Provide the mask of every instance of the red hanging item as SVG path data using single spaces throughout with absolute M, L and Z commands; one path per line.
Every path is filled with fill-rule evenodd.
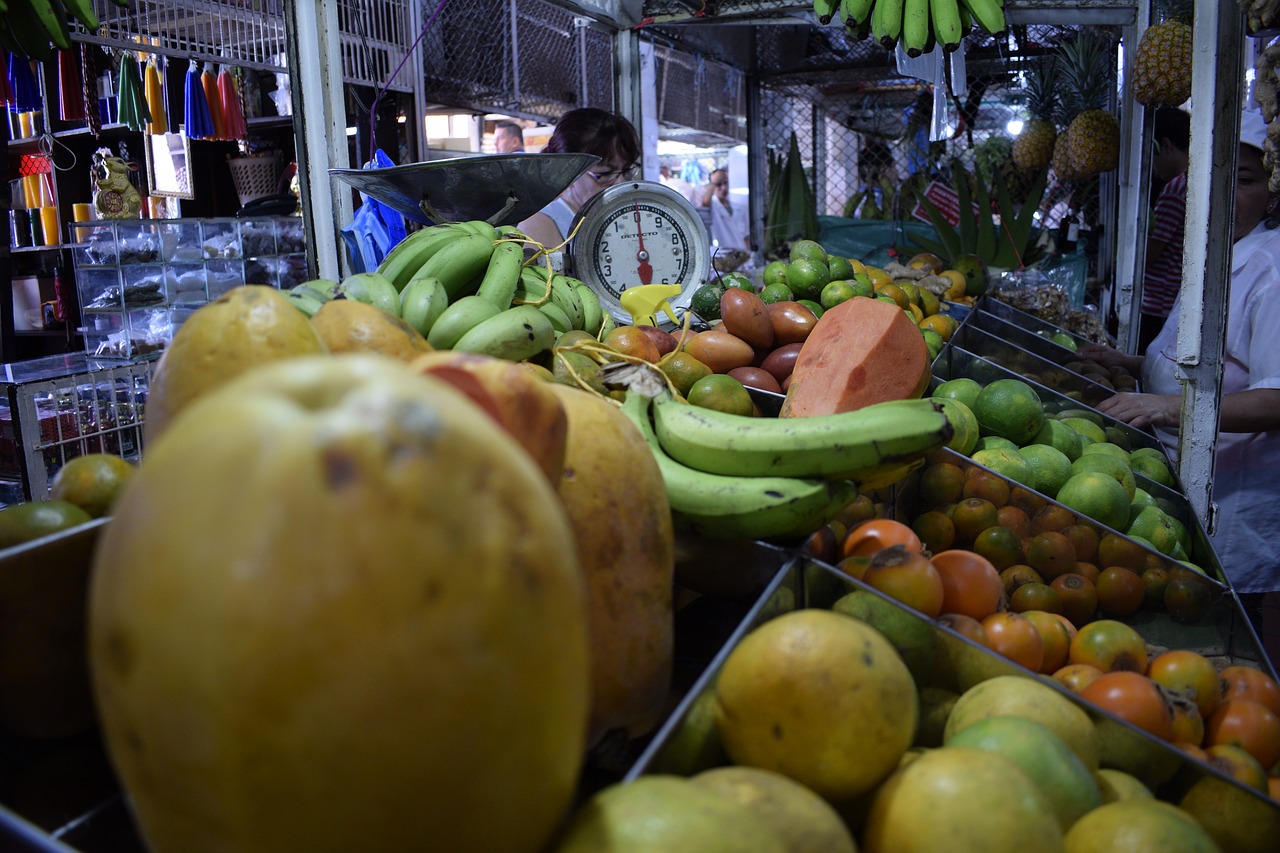
M 69 50 L 57 50 L 58 103 L 59 119 L 64 122 L 76 122 L 85 120 L 85 105 L 83 95 L 83 83 L 81 79 L 77 53 Z
M 221 113 L 225 138 L 232 140 L 247 140 L 248 134 L 239 95 L 236 79 L 224 65 L 217 76 L 217 85 L 220 98 Z
M 213 130 L 209 138 L 221 140 L 226 139 L 225 127 L 221 107 L 221 100 L 218 93 L 216 78 L 210 67 L 206 66 L 201 76 L 201 83 L 209 109 Z

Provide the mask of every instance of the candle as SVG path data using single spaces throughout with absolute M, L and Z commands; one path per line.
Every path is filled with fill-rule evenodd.
M 29 111 L 19 113 L 19 134 L 21 138 L 30 138 L 33 134 L 33 114 Z
M 45 246 L 55 246 L 60 243 L 59 222 L 57 208 L 52 206 L 42 206 L 40 210 L 40 220 Z

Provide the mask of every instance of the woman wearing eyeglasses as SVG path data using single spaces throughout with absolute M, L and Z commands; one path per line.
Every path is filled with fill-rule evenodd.
M 564 113 L 542 152 L 547 153 L 585 153 L 597 155 L 602 159 L 573 182 L 551 203 L 519 224 L 520 228 L 530 239 L 550 249 L 562 244 L 569 232 L 574 217 L 583 204 L 602 190 L 638 176 L 638 162 L 642 153 L 639 136 L 634 126 L 622 115 L 595 108 L 581 108 Z

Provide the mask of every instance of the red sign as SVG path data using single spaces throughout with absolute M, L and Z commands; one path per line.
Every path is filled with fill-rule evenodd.
M 929 183 L 925 190 L 924 195 L 938 209 L 945 221 L 953 226 L 958 226 L 960 221 L 960 211 L 958 195 L 950 186 L 934 181 Z M 932 222 L 922 204 L 918 203 L 912 213 L 913 217 L 927 223 Z M 976 216 L 976 205 L 973 209 Z

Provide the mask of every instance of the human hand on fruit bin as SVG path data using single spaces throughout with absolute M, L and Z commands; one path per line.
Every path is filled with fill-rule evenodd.
M 1171 427 L 1176 428 L 1180 421 L 1180 413 L 1181 399 L 1175 395 L 1162 395 L 1128 392 L 1124 392 L 1104 400 L 1097 405 L 1098 411 L 1139 429 L 1148 426 Z
M 1111 347 L 1094 343 L 1090 343 L 1077 348 L 1077 358 L 1091 360 L 1105 367 L 1121 366 L 1129 373 L 1136 375 L 1140 372 L 1145 356 L 1137 355 L 1129 355 Z

